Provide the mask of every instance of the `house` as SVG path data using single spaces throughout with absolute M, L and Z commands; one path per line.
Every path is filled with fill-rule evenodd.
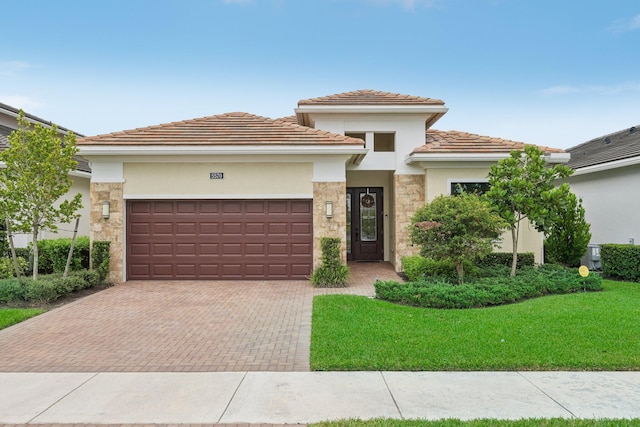
M 640 241 L 640 223 L 638 215 L 640 208 L 640 199 L 635 195 L 640 183 L 640 124 L 611 134 L 598 137 L 566 150 L 572 155 L 568 165 L 575 171 L 568 180 L 574 193 L 582 199 L 586 220 L 591 226 L 591 245 L 610 243 L 636 243 Z
M 461 132 L 432 130 L 432 126 L 449 110 L 442 100 L 367 90 L 361 90 L 299 101 L 294 116 L 275 120 L 246 113 L 229 113 L 79 139 L 80 154 L 91 163 L 91 232 L 93 239 L 112 241 L 110 279 L 116 282 L 140 279 L 305 279 L 320 261 L 319 239 L 325 235 L 342 238 L 344 261 L 388 261 L 401 271 L 401 257 L 418 252 L 409 242 L 408 227 L 416 209 L 460 183 L 483 185 L 491 164 L 508 156 L 511 150 L 524 148 L 522 143 Z M 543 236 L 530 229 L 521 239 L 519 251 L 532 251 L 540 262 Z M 543 147 L 550 162 L 567 162 L 568 156 L 561 150 Z M 503 248 L 510 252 L 509 242 Z
M 73 185 L 69 192 L 70 196 L 78 193 L 82 194 L 82 201 L 83 207 L 79 212 L 81 216 L 78 229 L 78 235 L 83 236 L 89 236 L 89 188 L 91 172 L 88 163 L 83 159 L 78 158 L 78 164 L 77 169 L 69 174 L 73 182 Z M 17 118 L 20 110 L 0 102 L 0 151 L 4 150 L 8 145 L 9 142 L 8 137 L 13 131 L 18 129 Z M 58 224 L 59 229 L 57 233 L 46 230 L 42 230 L 39 239 L 50 239 L 60 237 L 71 237 L 73 233 L 74 224 Z M 17 247 L 26 247 L 31 240 L 31 235 L 14 233 L 14 242 Z M 38 117 L 25 112 L 25 116 L 30 123 L 39 124 L 46 127 L 50 127 L 52 123 Z M 61 135 L 65 135 L 71 132 L 69 129 L 58 126 L 58 130 Z M 77 138 L 84 135 L 76 134 Z M 1 162 L 0 167 L 4 167 Z

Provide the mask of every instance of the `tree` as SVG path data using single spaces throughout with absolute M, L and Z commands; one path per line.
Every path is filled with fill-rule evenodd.
M 555 187 L 556 180 L 570 176 L 573 172 L 569 167 L 562 165 L 549 166 L 544 157 L 544 153 L 539 147 L 529 145 L 525 147 L 524 152 L 517 150 L 511 151 L 510 156 L 500 161 L 491 167 L 488 178 L 490 189 L 485 195 L 489 201 L 493 204 L 502 218 L 508 223 L 512 236 L 513 251 L 511 276 L 515 275 L 517 260 L 517 250 L 521 223 L 525 220 L 531 222 L 538 231 L 548 233 L 561 206 L 566 204 L 565 196 L 569 193 L 568 184 L 564 183 L 559 187 Z
M 61 138 L 56 125 L 45 127 L 39 124 L 32 125 L 20 110 L 18 117 L 18 129 L 9 135 L 9 145 L 0 155 L 0 160 L 6 164 L 0 171 L 0 205 L 10 221 L 12 230 L 31 233 L 33 237 L 33 253 L 34 257 L 33 278 L 37 280 L 38 270 L 38 235 L 41 230 L 57 231 L 57 223 L 67 223 L 77 216 L 76 211 L 82 207 L 81 194 L 77 194 L 70 200 L 59 200 L 71 189 L 72 181 L 67 173 L 76 168 L 77 163 L 73 158 L 77 151 L 75 134 L 71 133 Z
M 439 260 L 451 259 L 456 267 L 459 283 L 463 283 L 464 277 L 463 261 L 490 253 L 499 239 L 501 232 L 508 226 L 492 209 L 490 205 L 480 195 L 463 193 L 459 195 L 437 197 L 430 203 L 418 209 L 412 218 L 410 232 L 411 242 L 420 246 L 422 256 Z
M 545 241 L 545 253 L 549 260 L 571 267 L 579 266 L 581 259 L 586 252 L 589 243 L 591 239 L 590 226 L 585 219 L 585 211 L 582 205 L 582 199 L 577 198 L 575 194 L 570 192 L 563 197 L 565 204 L 562 209 L 558 211 Z

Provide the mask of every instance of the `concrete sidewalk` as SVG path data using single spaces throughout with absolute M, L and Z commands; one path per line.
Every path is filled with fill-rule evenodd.
M 516 419 L 525 418 L 636 418 L 640 417 L 640 372 L 265 372 L 157 373 L 0 373 L 0 424 L 230 424 L 234 423 L 265 424 L 303 424 L 326 420 L 350 418 L 368 419 L 381 417 L 401 419 L 482 418 Z

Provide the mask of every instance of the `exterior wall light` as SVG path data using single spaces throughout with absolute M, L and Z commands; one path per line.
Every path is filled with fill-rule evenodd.
M 108 201 L 103 201 L 102 204 L 102 215 L 103 219 L 109 219 L 110 215 L 110 202 Z
M 326 204 L 326 218 L 332 218 L 333 216 L 333 205 L 332 201 L 327 201 Z

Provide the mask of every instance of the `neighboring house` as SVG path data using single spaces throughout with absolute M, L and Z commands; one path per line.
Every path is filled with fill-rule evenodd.
M 80 154 L 90 162 L 92 170 L 91 197 L 92 238 L 111 241 L 111 280 L 117 282 L 139 279 L 305 279 L 320 262 L 320 237 L 336 236 L 343 240 L 343 259 L 355 261 L 389 261 L 401 272 L 401 257 L 418 252 L 409 242 L 408 227 L 416 209 L 460 183 L 483 185 L 491 164 L 508 156 L 511 149 L 523 149 L 522 143 L 459 132 L 431 130 L 432 125 L 449 110 L 442 100 L 364 90 L 299 101 L 295 116 L 275 120 L 246 113 L 230 113 L 79 139 Z M 543 236 L 529 229 L 521 239 L 520 251 L 533 251 L 540 262 Z M 550 162 L 568 162 L 568 155 L 561 150 L 543 147 Z
M 572 155 L 568 166 L 574 169 L 574 173 L 568 180 L 574 193 L 582 198 L 586 221 L 590 223 L 592 236 L 591 244 L 616 243 L 640 243 L 640 198 L 636 196 L 640 183 L 640 124 L 608 135 L 596 138 L 566 150 Z
M 90 223 L 89 222 L 89 195 L 90 169 L 88 163 L 82 159 L 78 159 L 78 169 L 69 173 L 73 181 L 73 186 L 69 192 L 70 197 L 78 193 L 82 193 L 82 201 L 83 207 L 80 212 L 81 216 L 78 231 L 78 235 L 83 236 L 89 236 Z M 14 130 L 18 129 L 17 120 L 19 109 L 0 103 L 0 151 L 4 150 L 8 145 L 8 137 Z M 58 224 L 59 228 L 58 233 L 53 233 L 44 229 L 40 235 L 40 239 L 48 239 L 60 237 L 71 237 L 73 233 L 74 224 Z M 15 233 L 14 242 L 18 247 L 26 247 L 31 240 L 30 234 L 21 234 Z M 25 117 L 32 123 L 37 123 L 47 127 L 51 127 L 52 123 L 25 112 Z M 65 135 L 72 131 L 63 127 L 58 126 L 58 130 L 61 135 Z M 83 136 L 76 133 L 78 138 Z M 0 167 L 4 166 L 0 161 Z

